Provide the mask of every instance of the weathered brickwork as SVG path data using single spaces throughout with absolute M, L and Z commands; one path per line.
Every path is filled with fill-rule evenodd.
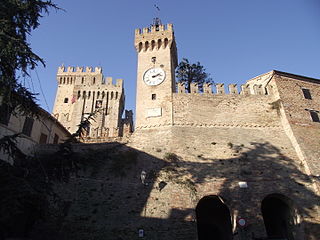
M 319 114 L 320 108 L 320 80 L 274 71 L 263 74 L 249 80 L 239 88 L 234 84 L 229 85 L 227 90 L 224 84 L 211 85 L 206 83 L 201 94 L 195 84 L 191 84 L 191 93 L 186 93 L 184 86 L 174 84 L 174 69 L 176 65 L 177 53 L 172 25 L 154 25 L 150 28 L 137 29 L 135 33 L 135 45 L 138 55 L 136 116 L 136 127 L 133 135 L 126 138 L 119 138 L 117 142 L 111 143 L 74 145 L 73 150 L 87 157 L 87 167 L 71 178 L 68 183 L 55 183 L 55 190 L 61 198 L 63 207 L 54 205 L 57 216 L 38 224 L 34 231 L 34 239 L 44 239 L 44 235 L 38 233 L 45 229 L 45 239 L 116 239 L 201 239 L 202 216 L 206 214 L 201 210 L 203 200 L 207 198 L 216 199 L 228 210 L 227 219 L 230 223 L 230 235 L 224 239 L 244 240 L 242 239 L 260 240 L 280 236 L 272 233 L 276 228 L 271 229 L 268 219 L 270 212 L 282 221 L 280 225 L 275 218 L 274 225 L 278 224 L 287 232 L 281 237 L 292 240 L 318 240 L 320 235 L 319 185 L 320 157 L 320 125 L 314 113 Z M 145 81 L 144 76 L 150 68 L 162 68 L 166 74 L 162 82 L 152 85 Z M 53 152 L 56 147 L 48 145 L 40 148 L 38 153 Z M 222 221 L 218 207 L 214 213 L 206 206 L 208 212 L 213 215 L 210 221 L 218 221 L 213 216 L 218 215 Z M 241 227 L 237 221 L 241 218 L 246 219 L 246 225 Z M 309 89 L 311 100 L 304 94 L 302 89 Z M 281 202 L 283 208 L 277 210 L 276 201 Z M 156 79 L 159 73 L 150 76 Z
M 124 100 L 123 79 L 117 79 L 115 84 L 110 76 L 104 79 L 102 73 L 102 69 L 97 66 L 94 70 L 90 67 L 85 68 L 79 67 L 75 68 L 71 67 L 66 68 L 62 66 L 58 68 L 57 78 L 58 88 L 54 107 L 53 111 L 53 115 L 72 133 L 76 132 L 81 121 L 93 113 L 95 113 L 94 117 L 95 121 L 91 121 L 90 129 L 87 129 L 87 135 L 85 139 L 89 141 L 93 139 L 96 141 L 106 140 L 110 138 L 122 136 L 124 132 L 127 133 L 132 133 L 132 114 L 128 111 L 125 119 L 121 119 L 124 109 Z

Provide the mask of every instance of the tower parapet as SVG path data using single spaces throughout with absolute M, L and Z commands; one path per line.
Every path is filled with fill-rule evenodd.
M 59 69 L 58 70 L 57 75 L 61 75 L 70 74 L 77 75 L 82 74 L 86 75 L 91 73 L 92 74 L 102 74 L 102 68 L 100 67 L 95 67 L 95 68 L 87 66 L 88 67 L 78 67 L 80 66 L 75 67 L 71 66 L 65 67 L 66 66 L 61 66 L 57 68 Z
M 223 83 L 218 83 L 214 84 L 210 83 L 204 83 L 201 92 L 199 86 L 197 83 L 191 83 L 190 86 L 190 93 L 186 92 L 186 87 L 184 83 L 178 83 L 176 84 L 177 88 L 177 93 L 180 94 L 194 94 L 215 95 L 225 95 L 223 94 L 237 95 L 241 94 L 242 95 L 265 95 L 268 93 L 262 85 L 256 85 L 250 86 L 250 84 L 242 84 L 241 87 L 241 92 L 238 91 L 238 89 L 237 84 L 229 84 L 228 87 L 228 94 L 225 90 L 225 87 Z M 215 90 L 214 92 L 212 86 L 215 86 Z

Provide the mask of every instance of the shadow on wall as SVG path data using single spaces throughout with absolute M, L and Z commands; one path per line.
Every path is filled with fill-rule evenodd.
M 290 240 L 307 239 L 317 239 L 320 227 L 314 220 L 320 198 L 311 190 L 312 179 L 301 171 L 294 165 L 292 160 L 282 155 L 280 150 L 268 143 L 252 143 L 250 148 L 239 146 L 232 146 L 233 150 L 239 154 L 233 158 L 225 159 L 210 159 L 199 156 L 197 161 L 191 162 L 185 160 L 173 153 L 167 154 L 161 159 L 119 143 L 73 146 L 74 155 L 69 155 L 70 169 L 72 164 L 77 164 L 77 171 L 71 171 L 61 178 L 60 168 L 55 168 L 45 162 L 49 159 L 56 159 L 55 163 L 61 164 L 63 158 L 53 154 L 38 156 L 44 171 L 35 163 L 34 170 L 29 169 L 29 177 L 43 174 L 52 181 L 49 198 L 50 206 L 46 210 L 46 217 L 34 225 L 32 231 L 6 237 L 29 237 L 34 240 L 75 239 L 184 239 L 228 239 L 259 239 L 286 238 Z M 235 224 L 239 217 L 246 219 L 246 224 L 242 229 Z M 11 226 L 1 221 L 3 236 Z M 239 188 L 238 181 L 246 181 L 249 188 Z M 147 173 L 143 180 L 143 172 Z M 24 224 L 31 223 L 26 220 Z M 62 171 L 67 171 L 67 167 Z

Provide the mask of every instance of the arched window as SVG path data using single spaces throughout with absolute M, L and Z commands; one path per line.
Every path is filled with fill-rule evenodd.
M 81 96 L 81 91 L 78 91 L 78 95 L 77 98 L 79 99 Z
M 99 90 L 97 93 L 97 100 L 99 98 L 100 94 Z
M 67 77 L 67 84 L 69 84 L 69 77 Z
M 89 99 L 91 95 L 91 91 L 89 91 L 88 93 L 88 97 Z
M 110 98 L 112 101 L 113 97 L 113 92 L 111 92 L 111 98 Z
M 64 85 L 66 80 L 64 76 L 63 81 L 63 83 Z
M 82 77 L 81 82 L 82 85 L 84 82 L 84 77 Z
M 166 37 L 164 40 L 164 48 L 166 48 L 168 44 L 168 39 Z
M 149 42 L 147 40 L 145 43 L 145 51 L 147 51 L 149 47 Z
M 96 80 L 94 76 L 93 80 L 93 84 L 95 84 Z
M 158 44 L 157 48 L 160 49 L 162 44 L 162 40 L 160 39 L 158 39 L 158 43 L 157 46 Z
M 118 92 L 116 92 L 115 95 L 115 99 L 118 99 Z
M 60 77 L 60 84 L 62 84 L 62 77 Z
M 151 43 L 151 50 L 154 50 L 156 44 L 154 40 L 152 40 Z
M 72 80 L 73 80 L 71 76 L 70 80 L 70 84 L 72 84 Z
M 105 92 L 103 90 L 102 94 L 102 98 L 103 100 L 105 96 Z
M 140 53 L 143 47 L 143 45 L 141 41 L 139 44 L 138 50 Z

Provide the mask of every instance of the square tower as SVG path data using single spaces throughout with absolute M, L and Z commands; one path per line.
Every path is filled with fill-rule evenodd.
M 135 47 L 138 55 L 137 78 L 136 107 L 136 129 L 148 126 L 172 125 L 172 94 L 176 91 L 175 76 L 175 69 L 177 65 L 177 52 L 173 28 L 173 24 L 162 25 L 157 18 L 155 22 L 150 28 L 136 29 L 135 32 Z

